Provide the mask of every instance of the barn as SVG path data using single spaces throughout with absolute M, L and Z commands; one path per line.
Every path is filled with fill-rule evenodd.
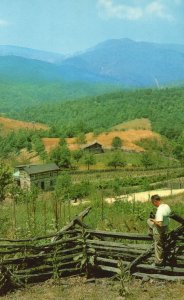
M 102 145 L 96 141 L 92 142 L 94 143 L 87 144 L 80 148 L 84 151 L 87 151 L 95 153 L 103 153 L 104 151 Z

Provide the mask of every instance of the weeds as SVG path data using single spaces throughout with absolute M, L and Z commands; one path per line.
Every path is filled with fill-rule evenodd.
M 129 271 L 127 270 L 126 269 L 124 265 L 122 260 L 120 260 L 118 264 L 119 271 L 117 276 L 116 274 L 116 278 L 118 279 L 120 286 L 119 290 L 119 294 L 120 296 L 125 297 L 130 294 L 130 290 L 131 278 Z

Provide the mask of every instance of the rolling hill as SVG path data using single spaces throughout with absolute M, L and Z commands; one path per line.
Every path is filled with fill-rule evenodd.
M 58 136 L 64 135 L 70 137 L 77 135 L 77 132 L 83 132 L 85 133 L 93 131 L 97 132 L 97 133 L 109 130 L 111 128 L 124 122 L 142 118 L 151 120 L 152 129 L 172 139 L 174 136 L 178 136 L 182 133 L 184 126 L 183 109 L 184 111 L 184 88 L 169 88 L 157 90 L 155 89 L 146 89 L 118 92 L 85 98 L 75 101 L 66 101 L 61 103 L 57 102 L 53 103 L 41 103 L 30 109 L 26 108 L 18 112 L 13 111 L 9 115 L 9 117 L 22 120 L 39 122 L 47 124 L 51 127 L 57 128 Z

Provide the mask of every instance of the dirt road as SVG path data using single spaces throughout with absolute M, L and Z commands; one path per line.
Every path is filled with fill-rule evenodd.
M 164 189 L 160 190 L 153 190 L 142 192 L 135 193 L 126 195 L 122 195 L 115 198 L 107 198 L 103 199 L 108 203 L 111 204 L 117 200 L 123 200 L 134 201 L 132 200 L 138 201 L 145 202 L 149 200 L 151 196 L 155 194 L 159 194 L 162 197 L 167 197 L 167 196 L 179 194 L 184 193 L 184 189 L 172 189 L 174 190 L 168 189 Z

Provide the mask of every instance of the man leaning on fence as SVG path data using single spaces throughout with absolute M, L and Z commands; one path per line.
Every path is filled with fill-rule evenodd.
M 150 198 L 152 203 L 157 209 L 155 216 L 155 217 L 150 216 L 150 217 L 147 222 L 149 227 L 149 230 L 150 234 L 153 234 L 154 243 L 155 251 L 155 266 L 160 267 L 164 266 L 164 250 L 166 234 L 168 230 L 169 220 L 169 216 L 171 212 L 170 208 L 167 204 L 163 203 L 159 195 L 154 195 Z

